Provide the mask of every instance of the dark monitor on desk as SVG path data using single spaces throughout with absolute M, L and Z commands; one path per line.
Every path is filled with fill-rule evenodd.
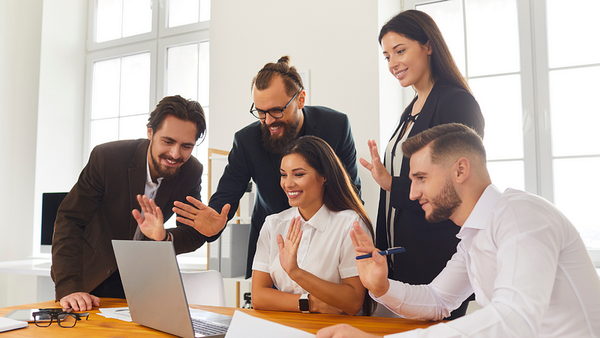
M 42 198 L 41 227 L 41 253 L 51 253 L 51 248 L 55 222 L 58 208 L 67 194 L 67 192 L 54 192 L 50 193 L 43 193 Z

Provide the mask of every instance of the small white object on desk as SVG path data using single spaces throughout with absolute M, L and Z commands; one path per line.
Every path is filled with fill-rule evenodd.
M 312 338 L 316 337 L 315 335 L 301 330 L 263 319 L 249 315 L 241 311 L 236 310 L 225 338 L 278 338 L 283 337 L 306 338 Z
M 10 331 L 11 330 L 23 328 L 28 327 L 28 322 L 24 321 L 15 320 L 10 318 L 2 317 L 0 317 L 0 332 Z
M 128 322 L 132 322 L 132 321 L 128 307 L 121 307 L 117 308 L 101 308 L 99 309 L 100 313 L 97 314 L 100 315 L 106 318 L 111 318 L 120 320 Z

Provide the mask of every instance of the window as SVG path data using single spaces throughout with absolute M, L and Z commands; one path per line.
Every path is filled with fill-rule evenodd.
M 486 122 L 484 143 L 488 152 L 488 167 L 494 183 L 501 189 L 508 187 L 523 189 L 541 195 L 555 204 L 577 227 L 597 266 L 600 264 L 600 222 L 594 214 L 597 199 L 594 194 L 600 187 L 600 179 L 596 173 L 600 168 L 600 136 L 595 130 L 600 118 L 600 109 L 593 99 L 600 88 L 594 79 L 600 75 L 600 47 L 590 42 L 596 39 L 600 24 L 593 16 L 600 11 L 600 3 L 596 0 L 575 0 L 567 4 L 559 0 L 534 1 L 530 0 L 470 0 L 424 1 L 404 0 L 404 9 L 412 8 L 426 12 L 432 16 L 440 28 L 462 73 L 467 79 L 472 90 L 482 109 Z M 577 180 L 570 177 L 577 174 Z
M 95 145 L 116 140 L 146 138 L 148 114 L 164 96 L 177 95 L 200 102 L 206 114 L 208 126 L 209 104 L 209 34 L 210 0 L 90 0 L 88 39 L 86 97 L 86 123 L 84 137 L 85 160 Z M 195 147 L 194 156 L 206 165 L 208 144 L 204 142 Z M 172 228 L 176 224 L 173 216 L 166 226 Z M 202 200 L 207 201 L 207 189 L 202 189 Z M 206 170 L 201 180 L 207 183 Z

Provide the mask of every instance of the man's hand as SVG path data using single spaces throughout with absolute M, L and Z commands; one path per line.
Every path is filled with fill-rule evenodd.
M 279 248 L 279 258 L 281 266 L 290 278 L 294 271 L 299 268 L 297 262 L 297 253 L 300 242 L 302 238 L 301 223 L 300 217 L 297 217 L 291 220 L 285 242 L 281 234 L 277 234 L 277 241 Z
M 63 297 L 60 301 L 60 304 L 65 312 L 70 310 L 75 311 L 87 311 L 92 310 L 92 306 L 99 307 L 100 305 L 100 298 L 90 294 L 83 292 L 76 292 Z
M 163 216 L 161 209 L 155 204 L 154 200 L 149 199 L 145 196 L 137 195 L 137 199 L 140 205 L 142 213 L 135 208 L 132 213 L 137 222 L 140 229 L 145 236 L 156 241 L 161 241 L 165 238 L 166 230 L 164 229 Z
M 368 170 L 371 172 L 372 176 L 375 180 L 383 189 L 387 191 L 391 191 L 392 177 L 383 164 L 380 158 L 377 148 L 376 142 L 373 140 L 368 140 L 368 144 L 371 156 L 371 164 L 363 158 L 359 159 L 360 163 Z
M 177 215 L 177 221 L 192 227 L 202 234 L 209 237 L 218 234 L 225 226 L 227 222 L 227 217 L 230 207 L 227 203 L 222 209 L 220 214 L 200 201 L 191 196 L 187 196 L 186 200 L 194 205 L 190 205 L 179 201 L 175 201 L 173 210 Z
M 354 246 L 356 255 L 360 255 L 372 253 L 372 258 L 366 258 L 357 260 L 357 265 L 360 279 L 362 283 L 371 293 L 377 297 L 379 297 L 385 294 L 389 288 L 389 281 L 387 278 L 388 273 L 387 258 L 379 254 L 377 248 L 375 247 L 371 238 L 362 228 L 358 222 L 354 222 L 352 231 L 349 232 Z
M 375 335 L 369 334 L 365 332 L 351 326 L 347 324 L 337 324 L 339 325 L 330 326 L 322 329 L 318 331 L 316 337 L 319 338 L 369 338 L 382 337 Z

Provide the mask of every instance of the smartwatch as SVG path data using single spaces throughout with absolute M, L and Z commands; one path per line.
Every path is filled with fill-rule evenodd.
M 310 295 L 308 294 L 302 294 L 299 299 L 299 310 L 303 313 L 310 313 L 309 309 L 310 309 L 308 296 Z

